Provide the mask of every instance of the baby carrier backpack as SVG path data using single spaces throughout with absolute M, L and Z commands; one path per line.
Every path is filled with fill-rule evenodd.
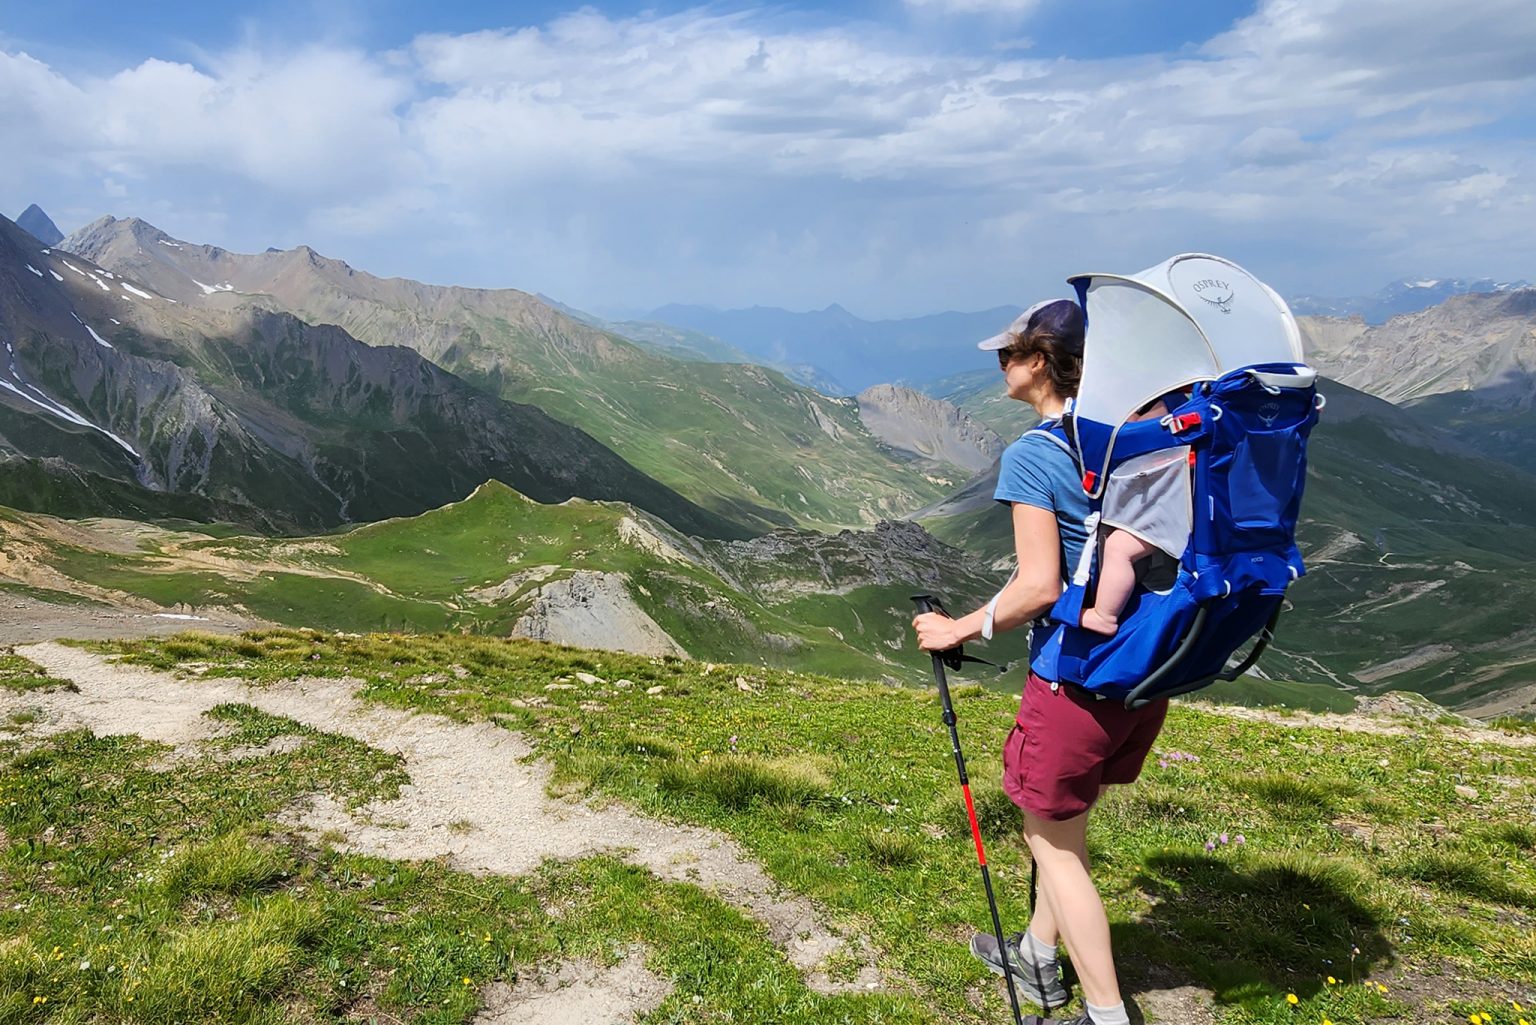
M 1071 279 L 1088 318 L 1080 394 L 1061 419 L 1045 429 L 1075 454 L 1090 505 L 1083 556 L 1043 628 L 1053 631 L 1042 650 L 1055 660 L 1055 678 L 1133 706 L 1237 677 L 1250 668 L 1272 637 L 1288 586 L 1306 572 L 1294 539 L 1305 482 L 1307 440 L 1324 402 L 1315 390 L 1316 372 L 1303 363 L 1298 329 L 1287 306 L 1271 289 L 1228 260 L 1202 254 L 1182 254 L 1133 276 L 1090 274 Z M 1082 609 L 1092 607 L 1105 535 L 1127 527 L 1166 553 L 1161 580 L 1154 571 L 1131 594 L 1112 637 L 1082 628 Z M 1159 418 L 1131 419 L 1161 397 L 1168 412 Z M 1227 664 L 1256 634 L 1259 640 L 1235 667 Z

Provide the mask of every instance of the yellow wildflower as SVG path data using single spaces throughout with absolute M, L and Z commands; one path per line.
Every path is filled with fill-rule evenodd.
M 41 1004 L 46 1003 L 48 997 L 37 995 L 39 996 L 34 996 L 33 1001 L 34 1006 Z
M 466 986 L 472 985 L 472 979 L 467 976 L 462 979 L 462 984 Z
M 1476 1013 L 1468 1015 L 1468 1019 L 1471 1025 L 1480 1025 L 1480 1015 Z
M 1330 975 L 1326 980 L 1328 985 L 1333 985 L 1337 984 L 1336 978 Z
M 1323 1017 L 1321 1025 L 1333 1025 L 1333 1022 L 1329 1018 Z
M 1286 997 L 1286 1002 L 1294 1006 L 1300 1002 L 1296 994 L 1292 993 L 1288 993 Z
M 1513 1009 L 1518 1013 L 1523 1011 L 1523 1009 L 1519 1003 L 1513 1000 L 1510 1001 L 1510 1002 Z

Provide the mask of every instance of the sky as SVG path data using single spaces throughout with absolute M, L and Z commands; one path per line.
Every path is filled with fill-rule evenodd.
M 368 271 L 444 284 L 519 288 L 606 315 L 633 315 L 670 302 L 819 309 L 835 302 L 870 319 L 1028 304 L 1082 271 L 1134 272 L 1181 251 L 1210 251 L 1239 262 L 1289 296 L 1366 294 L 1399 277 L 1536 278 L 1536 5 L 1526 0 L 852 0 L 842 3 L 409 3 L 404 0 L 252 0 L 234 14 L 206 0 L 135 5 L 56 1 L 0 11 L 0 213 L 13 217 L 35 201 L 67 232 L 105 214 L 142 217 L 179 238 L 246 252 L 305 244 Z

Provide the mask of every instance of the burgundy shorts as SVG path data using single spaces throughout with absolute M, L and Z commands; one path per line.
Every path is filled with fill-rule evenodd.
M 1057 689 L 1031 672 L 1025 687 L 1015 725 L 1005 744 L 1003 755 L 1003 787 L 1015 804 L 1041 818 L 1061 821 L 1080 815 L 1093 805 L 1103 784 L 1128 784 L 1135 780 L 1162 727 L 1169 702 L 1161 700 L 1131 711 L 1117 698 L 1100 699 L 1076 687 L 1061 683 Z

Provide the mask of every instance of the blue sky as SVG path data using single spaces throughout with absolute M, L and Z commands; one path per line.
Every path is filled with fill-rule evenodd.
M 1524 0 L 1263 0 L 1253 3 L 1062 0 L 864 0 L 817 4 L 314 3 L 289 0 L 245 5 L 237 16 L 205 3 L 87 4 L 10 5 L 0 19 L 0 213 L 38 201 L 66 231 L 106 213 L 141 216 L 179 237 L 246 252 L 305 243 L 367 270 L 437 282 L 538 291 L 598 312 L 639 311 L 671 301 L 818 308 L 836 301 L 870 318 L 1029 302 L 1081 269 L 1135 271 L 1179 250 L 1208 250 L 1239 260 L 1286 293 L 1355 294 L 1404 275 L 1536 278 L 1536 6 Z

